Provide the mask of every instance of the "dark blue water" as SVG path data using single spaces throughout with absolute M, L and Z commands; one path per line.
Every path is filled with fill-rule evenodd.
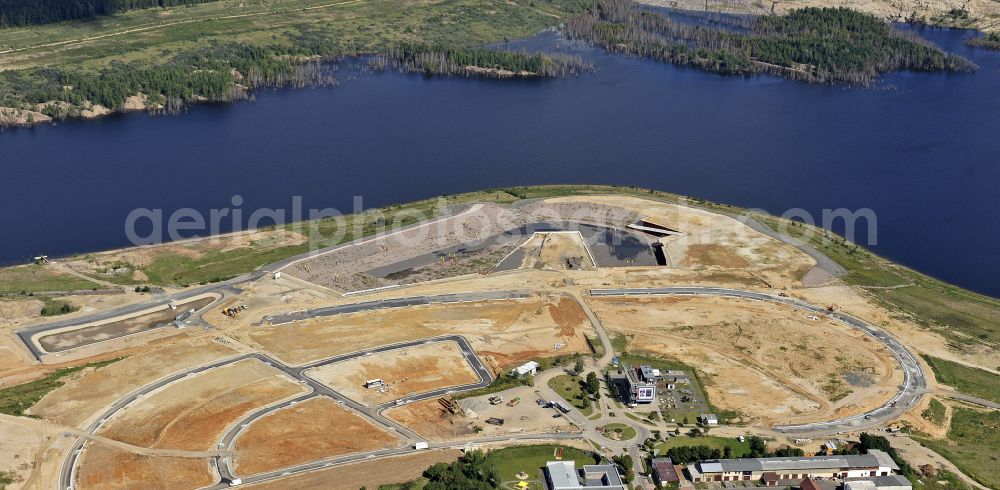
M 878 215 L 877 252 L 934 276 L 1000 297 L 1000 160 L 1000 55 L 963 46 L 964 32 L 924 29 L 920 34 L 982 66 L 975 75 L 893 73 L 876 89 L 813 86 L 766 77 L 729 78 L 586 50 L 579 52 L 598 66 L 596 73 L 568 79 L 538 82 L 433 79 L 392 74 L 366 75 L 335 88 L 261 93 L 253 104 L 198 106 L 182 117 L 152 117 L 139 114 L 0 133 L 0 220 L 4 225 L 0 260 L 13 263 L 43 252 L 54 255 L 124 246 L 124 218 L 133 208 L 229 208 L 231 195 L 243 196 L 243 209 L 290 207 L 292 195 L 303 196 L 305 207 L 351 209 L 352 196 L 361 195 L 367 207 L 489 187 L 552 183 L 606 183 L 639 185 L 780 213 L 799 207 L 818 215 L 825 208 L 872 208 Z M 530 42 L 534 45 L 555 43 L 551 35 Z

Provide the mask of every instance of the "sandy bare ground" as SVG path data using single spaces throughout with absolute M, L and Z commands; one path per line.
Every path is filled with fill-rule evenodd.
M 0 424 L 0 472 L 7 472 L 13 475 L 15 483 L 7 486 L 8 490 L 15 490 L 21 488 L 31 478 L 32 472 L 48 441 L 56 435 L 48 431 L 41 430 L 32 424 L 25 424 L 15 419 L 2 418 Z
M 525 255 L 520 267 L 528 269 L 542 269 L 546 268 L 558 270 L 572 269 L 577 270 L 592 270 L 596 267 L 579 233 L 539 233 L 532 236 L 521 248 Z
M 194 489 L 210 485 L 216 480 L 210 469 L 208 459 L 163 457 L 131 453 L 120 449 L 102 445 L 93 445 L 85 450 L 82 456 L 75 488 L 86 489 L 132 489 L 137 490 L 158 489 L 171 490 Z
M 707 375 L 704 380 L 711 399 L 718 406 L 739 410 L 766 423 L 806 418 L 813 420 L 850 415 L 881 404 L 892 396 L 902 377 L 891 354 L 871 339 L 854 330 L 825 318 L 811 319 L 801 312 L 781 305 L 716 298 L 640 298 L 592 299 L 591 304 L 608 329 L 633 336 L 628 349 L 668 354 L 696 367 Z
M 233 349 L 206 338 L 198 338 L 192 340 L 162 347 L 136 356 L 129 357 L 98 370 L 86 370 L 48 394 L 29 410 L 30 414 L 68 426 L 81 427 L 106 407 L 128 394 L 158 379 L 186 368 L 208 363 L 236 353 Z
M 433 441 L 446 441 L 464 439 L 475 436 L 474 421 L 461 415 L 452 414 L 445 410 L 438 399 L 428 399 L 388 410 L 383 414 L 409 428 L 421 436 Z
M 464 335 L 481 358 L 492 355 L 502 367 L 508 367 L 535 357 L 589 351 L 583 334 L 594 335 L 592 329 L 585 327 L 576 319 L 559 311 L 573 306 L 558 307 L 555 319 L 549 306 L 561 304 L 561 297 L 537 299 L 425 306 L 375 311 L 323 318 L 274 327 L 250 327 L 232 332 L 234 336 L 249 345 L 270 353 L 290 364 L 302 364 L 327 357 L 391 343 L 450 334 Z
M 911 319 L 881 307 L 865 292 L 843 284 L 833 284 L 822 288 L 812 288 L 796 290 L 794 295 L 816 304 L 836 304 L 842 310 L 846 311 L 886 330 L 899 338 L 909 347 L 918 352 L 988 370 L 995 370 L 997 363 L 997 352 L 984 346 L 972 346 L 956 350 L 947 339 L 940 335 L 918 325 Z M 925 368 L 931 382 L 930 368 Z
M 349 411 L 333 400 L 325 397 L 316 397 L 268 415 L 256 421 L 237 438 L 235 463 L 238 474 L 252 474 L 279 469 L 325 458 L 346 454 L 398 446 L 401 442 L 395 436 L 380 428 L 361 416 Z
M 452 449 L 426 451 L 415 454 L 382 459 L 369 462 L 361 462 L 303 474 L 279 480 L 252 485 L 248 487 L 259 490 L 316 489 L 353 489 L 363 486 L 372 489 L 377 488 L 381 485 L 406 482 L 419 477 L 428 467 L 440 462 L 450 463 L 462 456 L 460 451 Z
M 940 398 L 930 396 L 926 396 L 911 410 L 904 415 L 901 422 L 915 430 L 928 435 L 934 438 L 942 438 L 946 436 L 951 423 L 953 408 L 951 403 Z M 942 402 L 945 408 L 945 417 L 941 424 L 935 423 L 921 414 L 929 407 L 932 398 Z
M 639 0 L 639 3 L 678 9 L 736 14 L 748 14 L 785 13 L 791 10 L 809 7 L 846 7 L 875 15 L 891 21 L 905 21 L 912 19 L 929 21 L 945 14 L 952 9 L 966 8 L 974 20 L 970 27 L 989 30 L 997 28 L 998 24 L 996 20 L 1000 15 L 1000 9 L 994 1 L 982 0 L 814 0 Z
M 98 434 L 136 446 L 192 450 L 211 450 L 228 425 L 236 422 L 251 410 L 306 392 L 305 388 L 279 371 L 256 360 L 244 360 L 183 379 L 145 397 L 117 414 L 102 427 Z
M 307 375 L 356 401 L 370 405 L 376 405 L 404 397 L 437 389 L 476 383 L 479 379 L 464 357 L 458 344 L 453 342 L 435 342 L 435 343 L 384 352 L 307 370 Z M 385 386 L 369 389 L 363 387 L 366 380 L 380 379 L 385 382 Z
M 578 196 L 545 200 L 545 207 L 559 209 L 564 215 L 573 215 L 581 213 L 576 207 L 599 205 L 618 207 L 640 217 L 649 218 L 682 234 L 661 239 L 670 264 L 690 269 L 739 269 L 753 271 L 775 286 L 797 285 L 808 271 L 815 265 L 815 260 L 796 248 L 761 233 L 730 217 L 698 209 L 623 196 Z
M 52 334 L 36 337 L 37 341 L 42 348 L 49 352 L 58 352 L 127 335 L 143 332 L 154 328 L 161 327 L 175 320 L 180 313 L 193 309 L 198 311 L 217 299 L 213 296 L 178 304 L 176 310 L 165 307 L 161 310 L 146 314 L 117 321 L 98 324 L 81 328 L 72 327 Z

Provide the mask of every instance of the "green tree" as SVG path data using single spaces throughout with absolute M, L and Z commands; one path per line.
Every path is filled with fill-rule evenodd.
M 596 373 L 592 372 L 587 375 L 585 384 L 587 392 L 592 395 L 598 395 L 600 390 L 600 386 L 599 379 Z

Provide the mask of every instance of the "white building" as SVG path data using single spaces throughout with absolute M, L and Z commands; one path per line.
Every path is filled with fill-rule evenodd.
M 540 367 L 539 363 L 535 361 L 530 361 L 515 368 L 511 371 L 511 375 L 519 377 L 527 375 L 535 375 Z
M 701 414 L 700 418 L 703 424 L 710 426 L 717 426 L 719 422 L 716 414 Z
M 761 481 L 766 485 L 771 486 L 782 480 L 801 480 L 807 478 L 864 478 L 880 476 L 891 476 L 898 467 L 889 455 L 882 451 L 871 449 L 866 455 L 837 455 L 808 457 L 804 456 L 726 459 L 701 461 L 687 467 L 692 482 Z

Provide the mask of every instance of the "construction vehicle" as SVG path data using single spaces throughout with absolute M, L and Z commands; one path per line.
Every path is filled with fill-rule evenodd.
M 486 423 L 493 425 L 499 426 L 503 426 L 505 422 L 504 419 L 493 417 L 492 417 L 488 419 L 487 418 Z
M 510 400 L 507 404 L 508 407 L 513 407 L 519 404 L 521 400 L 520 397 L 515 397 L 514 399 Z
M 504 400 L 502 396 L 496 395 L 489 397 L 488 400 L 491 405 L 498 405 L 502 404 Z
M 222 313 L 225 315 L 235 319 L 239 313 L 248 309 L 248 305 L 244 304 L 243 305 L 239 305 L 235 307 L 222 309 Z
M 828 312 L 833 312 L 837 310 L 838 309 L 838 305 L 836 304 L 828 304 L 826 308 Z

